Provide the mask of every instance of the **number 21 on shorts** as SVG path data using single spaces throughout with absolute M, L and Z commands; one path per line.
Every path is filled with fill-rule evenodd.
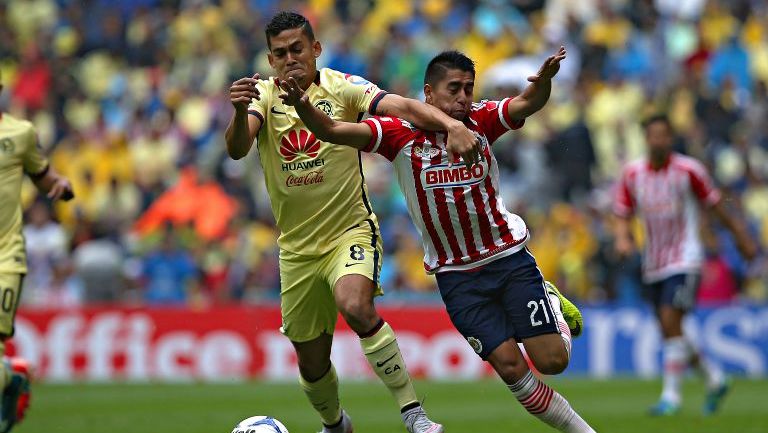
M 535 327 L 544 324 L 540 319 L 541 314 L 538 314 L 539 310 L 539 304 L 541 307 L 541 311 L 547 324 L 551 323 L 550 322 L 550 318 L 546 306 L 544 298 L 538 301 L 532 300 L 528 302 L 527 307 L 531 310 L 530 315 L 531 325 Z M 540 317 L 537 320 L 537 314 Z

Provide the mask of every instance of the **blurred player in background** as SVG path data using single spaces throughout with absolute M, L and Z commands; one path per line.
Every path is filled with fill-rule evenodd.
M 13 336 L 15 315 L 20 300 L 23 279 L 27 271 L 25 245 L 22 229 L 21 187 L 24 173 L 29 176 L 39 191 L 46 193 L 51 200 L 74 198 L 70 182 L 53 170 L 39 148 L 36 133 L 31 123 L 0 112 L 0 357 L 0 386 L 3 391 L 0 403 L 0 432 L 7 432 L 22 419 L 29 403 L 29 367 L 24 360 L 17 358 L 10 359 L 4 356 L 5 342 Z M 0 91 L 2 91 L 2 77 L 0 77 Z
M 446 152 L 445 133 L 423 131 L 398 118 L 376 116 L 357 124 L 333 120 L 318 109 L 316 96 L 303 90 L 292 77 L 282 83 L 284 101 L 294 107 L 309 128 L 323 140 L 346 145 L 367 152 L 377 152 L 393 162 L 400 187 L 406 198 L 410 215 L 421 235 L 425 252 L 424 265 L 427 272 L 436 274 L 439 289 L 453 323 L 479 355 L 491 364 L 526 410 L 544 422 L 563 432 L 590 432 L 594 431 L 571 407 L 567 401 L 532 374 L 517 343 L 521 342 L 535 367 L 544 374 L 558 374 L 566 368 L 570 359 L 572 333 L 578 336 L 583 326 L 579 310 L 561 295 L 555 287 L 545 281 L 526 245 L 529 235 L 525 222 L 518 216 L 507 211 L 499 193 L 499 170 L 491 145 L 505 132 L 523 127 L 524 119 L 542 108 L 550 97 L 551 81 L 567 53 L 563 47 L 547 59 L 524 92 L 518 97 L 473 103 L 475 72 L 473 61 L 458 51 L 443 52 L 431 61 L 425 73 L 424 90 L 427 102 L 467 125 L 481 140 L 481 160 L 467 167 Z
M 429 420 L 417 398 L 392 329 L 377 313 L 373 302 L 374 296 L 382 294 L 379 282 L 382 248 L 377 219 L 368 201 L 359 151 L 318 141 L 305 127 L 293 108 L 282 103 L 274 80 L 262 81 L 257 74 L 234 82 L 229 90 L 235 112 L 226 132 L 227 149 L 231 158 L 244 158 L 256 139 L 274 214 L 279 228 L 282 331 L 293 343 L 298 356 L 301 386 L 322 420 L 324 432 L 352 433 L 351 421 L 339 404 L 337 375 L 330 359 L 332 337 L 339 311 L 358 336 L 369 364 L 395 397 L 408 431 L 414 433 L 435 433 L 443 431 L 442 426 Z M 338 120 L 357 121 L 364 113 L 402 116 L 425 128 L 449 131 L 452 147 L 469 161 L 477 160 L 477 139 L 462 123 L 421 102 L 386 93 L 364 79 L 329 69 L 317 70 L 316 60 L 323 50 L 306 18 L 296 13 L 281 12 L 274 16 L 266 29 L 270 63 L 280 80 L 292 79 L 311 96 L 318 109 Z
M 655 308 L 664 340 L 663 349 L 663 389 L 659 402 L 650 409 L 652 415 L 672 415 L 679 411 L 682 400 L 680 389 L 682 376 L 689 366 L 698 369 L 706 378 L 708 391 L 703 410 L 706 415 L 715 412 L 729 389 L 722 371 L 704 358 L 695 345 L 683 334 L 682 323 L 685 314 L 695 307 L 704 254 L 700 232 L 701 207 L 707 208 L 732 232 L 739 248 L 746 259 L 753 259 L 757 253 L 757 247 L 740 221 L 730 216 L 706 169 L 698 160 L 673 152 L 674 134 L 670 121 L 666 116 L 659 115 L 650 118 L 643 123 L 648 150 L 647 157 L 629 164 L 625 167 L 616 191 L 614 210 L 617 216 L 615 246 L 617 253 L 626 257 L 635 250 L 630 228 L 631 216 L 637 215 L 644 226 L 646 237 L 643 259 L 643 279 L 646 284 L 646 293 Z

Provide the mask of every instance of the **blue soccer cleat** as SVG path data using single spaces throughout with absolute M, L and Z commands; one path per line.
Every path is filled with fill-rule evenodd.
M 680 405 L 676 403 L 671 402 L 667 400 L 661 400 L 649 409 L 649 415 L 654 416 L 660 417 L 667 416 L 672 416 L 676 414 L 680 411 Z
M 717 411 L 720 407 L 725 397 L 730 390 L 730 385 L 728 381 L 724 381 L 721 385 L 716 388 L 712 390 L 708 391 L 704 404 L 703 409 L 703 415 L 711 415 Z

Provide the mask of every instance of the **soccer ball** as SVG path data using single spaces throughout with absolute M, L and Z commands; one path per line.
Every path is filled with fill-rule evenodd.
M 231 433 L 289 433 L 285 426 L 279 421 L 271 417 L 265 416 L 252 416 L 238 423 L 232 431 Z

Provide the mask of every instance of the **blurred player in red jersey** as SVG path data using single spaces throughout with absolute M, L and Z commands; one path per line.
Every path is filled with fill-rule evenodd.
M 20 300 L 23 278 L 27 271 L 25 246 L 22 231 L 21 189 L 23 176 L 26 172 L 37 188 L 53 200 L 62 199 L 67 200 L 73 197 L 71 183 L 52 169 L 40 150 L 34 127 L 30 122 L 14 118 L 6 113 L 0 112 L 0 302 L 0 356 L 4 356 L 5 342 L 13 336 L 15 315 Z M 2 399 L 0 403 L 0 433 L 7 432 L 23 417 L 29 402 L 29 368 L 24 360 L 3 358 L 0 367 L 0 389 L 2 389 Z M 0 92 L 3 86 L 0 80 Z
M 574 433 L 594 431 L 571 407 L 567 401 L 531 373 L 518 345 L 522 343 L 534 366 L 543 374 L 558 374 L 568 366 L 571 349 L 571 334 L 579 335 L 583 325 L 579 310 L 561 295 L 554 286 L 545 281 L 526 245 L 529 235 L 525 222 L 518 216 L 507 211 L 499 193 L 499 170 L 492 148 L 493 143 L 507 131 L 523 127 L 524 119 L 545 106 L 551 91 L 551 81 L 567 53 L 563 47 L 547 59 L 524 92 L 518 97 L 473 103 L 475 70 L 473 61 L 458 51 L 447 51 L 435 57 L 426 68 L 424 89 L 426 102 L 465 124 L 481 141 L 480 162 L 462 165 L 462 160 L 450 156 L 446 148 L 446 133 L 421 130 L 398 118 L 375 116 L 356 124 L 333 120 L 317 109 L 294 79 L 281 82 L 283 100 L 294 107 L 306 125 L 322 140 L 381 154 L 393 163 L 398 181 L 407 201 L 410 215 L 421 235 L 425 252 L 424 265 L 427 272 L 436 274 L 440 292 L 452 321 L 478 355 L 489 362 L 528 412 L 560 431 Z
M 614 211 L 617 216 L 615 248 L 622 257 L 631 254 L 635 248 L 631 235 L 630 222 L 632 216 L 637 215 L 645 228 L 646 240 L 643 255 L 643 279 L 646 286 L 646 294 L 655 308 L 664 340 L 663 351 L 663 389 L 659 402 L 651 408 L 650 413 L 659 416 L 676 414 L 679 410 L 682 400 L 680 390 L 681 379 L 688 367 L 695 367 L 706 377 L 708 392 L 703 410 L 706 415 L 717 409 L 728 389 L 723 373 L 717 366 L 707 361 L 687 337 L 683 334 L 682 323 L 685 314 L 695 307 L 697 291 L 701 278 L 704 250 L 699 232 L 702 207 L 708 209 L 734 234 L 738 247 L 746 259 L 753 259 L 757 253 L 757 248 L 743 225 L 729 214 L 705 167 L 699 161 L 672 151 L 675 136 L 668 117 L 659 114 L 643 122 L 649 156 L 626 165 L 616 191 Z

